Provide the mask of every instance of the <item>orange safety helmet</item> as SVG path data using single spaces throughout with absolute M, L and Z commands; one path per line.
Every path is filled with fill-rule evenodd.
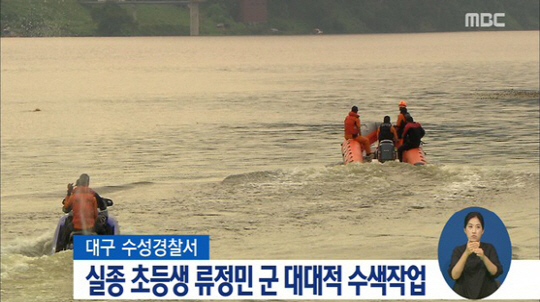
M 407 107 L 407 105 L 405 101 L 401 100 L 398 106 L 401 107 Z

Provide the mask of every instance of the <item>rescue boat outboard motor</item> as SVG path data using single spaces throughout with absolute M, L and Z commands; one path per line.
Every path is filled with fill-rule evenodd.
M 380 162 L 382 163 L 386 161 L 393 161 L 396 159 L 396 155 L 394 145 L 392 140 L 382 140 L 379 145 L 377 157 Z

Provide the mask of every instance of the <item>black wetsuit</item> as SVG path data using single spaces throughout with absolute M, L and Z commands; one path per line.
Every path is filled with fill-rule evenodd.
M 425 135 L 425 131 L 422 127 L 420 123 L 414 122 L 408 122 L 403 133 L 403 143 L 398 149 L 398 157 L 401 162 L 403 158 L 403 152 L 411 149 L 420 147 L 422 137 Z

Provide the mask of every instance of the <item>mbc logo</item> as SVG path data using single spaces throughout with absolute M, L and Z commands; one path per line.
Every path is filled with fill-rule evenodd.
M 493 14 L 489 13 L 467 13 L 465 16 L 465 27 L 493 27 L 491 26 L 499 27 L 505 27 L 505 22 L 499 22 L 499 18 L 504 18 L 506 13 L 497 13 Z

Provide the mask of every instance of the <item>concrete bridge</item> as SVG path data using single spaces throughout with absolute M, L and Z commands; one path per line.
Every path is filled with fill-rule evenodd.
M 138 4 L 173 4 L 188 5 L 190 9 L 190 35 L 195 36 L 199 35 L 199 3 L 206 0 L 79 0 L 79 3 L 84 4 L 98 5 L 108 3 L 106 2 L 111 2 L 122 5 L 123 4 L 137 5 Z

